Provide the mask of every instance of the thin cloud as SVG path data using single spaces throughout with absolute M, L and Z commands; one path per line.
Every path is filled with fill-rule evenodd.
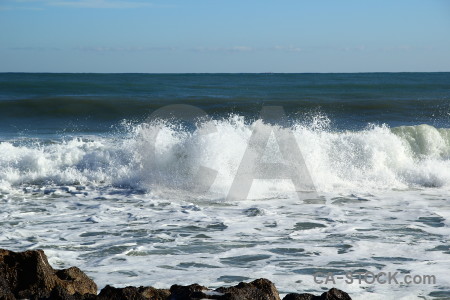
M 142 46 L 134 47 L 119 47 L 97 46 L 89 46 L 70 48 L 47 47 L 25 46 L 21 47 L 0 47 L 1 50 L 20 51 L 32 51 L 36 52 L 53 51 L 58 51 L 73 50 L 87 52 L 97 53 L 128 52 L 139 52 L 162 51 L 166 52 L 179 50 L 175 47 L 140 47 Z
M 233 46 L 235 47 L 227 48 L 226 51 L 237 52 L 247 52 L 255 50 L 251 47 L 245 46 Z
M 5 0 L 5 5 L 0 6 L 0 10 L 26 9 L 41 10 L 47 7 L 56 7 L 79 8 L 101 8 L 118 9 L 133 8 L 156 7 L 154 4 L 144 0 L 140 1 L 109 0 Z M 40 7 L 26 7 L 30 5 L 38 6 Z M 162 7 L 159 4 L 158 7 Z
M 83 8 L 116 8 L 114 9 L 133 8 L 151 7 L 155 6 L 151 3 L 146 2 L 126 1 L 121 1 L 99 0 L 88 0 L 68 1 L 62 0 L 64 1 L 47 1 L 45 5 L 54 6 L 64 7 Z
M 337 49 L 339 50 L 347 52 L 356 51 L 366 51 L 367 49 L 368 48 L 364 45 L 359 45 L 361 46 L 352 47 L 348 46 L 339 48 Z
M 55 47 L 9 47 L 4 49 L 10 50 L 17 51 L 59 51 L 62 49 Z
M 410 46 L 411 45 L 401 45 L 397 46 L 393 46 L 380 48 L 380 50 L 384 51 L 385 52 L 389 52 L 394 51 L 394 52 L 398 51 L 403 52 L 407 52 L 418 49 L 418 48 Z M 428 50 L 431 50 L 429 47 Z
M 292 46 L 282 46 L 276 45 L 278 46 L 273 47 L 273 49 L 278 51 L 295 52 L 299 52 L 303 51 L 303 49 L 298 47 Z
M 86 47 L 77 47 L 73 49 L 86 52 L 106 53 L 109 52 L 136 52 L 157 51 L 174 51 L 178 49 L 175 47 L 118 47 L 96 46 L 88 46 Z
M 30 10 L 39 11 L 44 9 L 41 7 L 37 7 L 25 6 L 20 3 L 28 3 L 28 0 L 27 2 L 20 0 L 16 0 L 18 1 L 5 1 L 5 3 L 3 3 L 7 5 L 0 5 L 0 11 L 22 10 Z M 15 4 L 18 3 L 19 3 L 19 5 Z
M 256 50 L 255 48 L 247 46 L 234 46 L 230 47 L 198 47 L 190 49 L 196 52 L 227 52 L 231 53 L 244 52 L 251 52 Z

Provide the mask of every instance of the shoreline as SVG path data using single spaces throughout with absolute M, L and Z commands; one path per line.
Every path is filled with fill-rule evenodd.
M 117 288 L 107 285 L 98 293 L 97 284 L 78 268 L 74 267 L 58 270 L 54 269 L 49 263 L 46 255 L 43 250 L 30 250 L 22 252 L 15 252 L 0 248 L 0 300 L 15 300 L 19 299 L 46 300 L 181 300 L 208 299 L 231 300 L 352 300 L 348 294 L 340 290 L 333 288 L 319 296 L 307 293 L 291 293 L 282 298 L 274 284 L 269 279 L 261 278 L 248 283 L 242 282 L 235 286 L 221 287 L 214 290 L 196 283 L 186 286 L 174 284 L 169 289 L 159 289 L 149 286 Z

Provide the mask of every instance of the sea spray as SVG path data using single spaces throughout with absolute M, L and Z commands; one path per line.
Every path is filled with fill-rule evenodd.
M 0 143 L 1 156 L 0 161 L 0 180 L 3 186 L 25 187 L 29 185 L 57 186 L 64 185 L 89 185 L 93 187 L 119 187 L 150 191 L 159 188 L 175 189 L 188 191 L 194 188 L 193 176 L 201 165 L 218 172 L 210 191 L 223 197 L 227 192 L 235 176 L 252 132 L 259 120 L 246 120 L 243 116 L 231 115 L 227 118 L 206 121 L 193 128 L 167 122 L 143 123 L 127 127 L 127 132 L 108 137 L 80 137 L 55 140 L 50 143 L 33 141 L 33 143 L 6 141 Z M 449 129 L 439 129 L 428 125 L 406 126 L 390 128 L 386 125 L 368 125 L 365 129 L 356 131 L 336 131 L 330 128 L 330 120 L 321 114 L 306 122 L 296 121 L 290 128 L 304 157 L 309 172 L 318 191 L 340 191 L 344 192 L 401 189 L 448 186 L 450 182 L 450 163 L 448 159 L 450 151 Z M 266 148 L 265 160 L 275 162 L 281 159 L 276 143 L 270 142 Z M 286 182 L 277 184 L 277 193 L 292 192 L 292 183 Z M 201 134 L 202 127 L 214 125 L 217 131 L 209 134 Z M 149 155 L 150 144 L 155 142 L 155 156 Z M 157 129 L 156 141 L 152 140 Z

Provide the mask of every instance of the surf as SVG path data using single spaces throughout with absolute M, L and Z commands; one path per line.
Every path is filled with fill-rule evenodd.
M 201 165 L 217 171 L 217 176 L 209 191 L 217 195 L 226 195 L 235 176 L 254 128 L 262 120 L 250 120 L 238 115 L 231 115 L 226 118 L 206 120 L 194 128 L 164 121 L 136 124 L 123 122 L 122 131 L 106 137 L 97 136 L 69 137 L 49 141 L 40 139 L 20 139 L 0 142 L 0 186 L 4 189 L 18 189 L 28 186 L 43 186 L 85 185 L 95 189 L 105 187 L 142 190 L 149 192 L 159 188 L 192 191 L 197 183 L 192 180 Z M 382 190 L 449 187 L 450 183 L 450 129 L 434 127 L 426 124 L 391 128 L 386 125 L 369 124 L 362 130 L 333 130 L 331 120 L 323 115 L 317 115 L 306 121 L 296 121 L 289 127 L 300 149 L 309 173 L 318 192 L 349 193 L 360 191 L 368 192 Z M 275 140 L 270 140 L 263 158 L 271 163 L 283 160 Z M 279 194 L 292 191 L 292 184 L 288 182 L 277 182 L 276 189 Z M 214 125 L 216 132 L 203 135 L 203 129 Z M 149 155 L 149 151 L 155 151 L 154 155 Z M 278 125 L 264 124 L 269 127 Z M 154 141 L 155 131 L 158 137 Z

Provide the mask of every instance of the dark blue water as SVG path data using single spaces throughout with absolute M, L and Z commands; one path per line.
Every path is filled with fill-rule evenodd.
M 282 105 L 290 118 L 298 121 L 319 114 L 327 116 L 335 129 L 362 129 L 370 123 L 385 124 L 391 126 L 427 124 L 437 127 L 450 127 L 450 73 L 369 73 L 347 74 L 56 74 L 0 73 L 0 137 L 7 138 L 22 136 L 61 135 L 74 133 L 103 134 L 110 132 L 123 120 L 140 123 L 155 110 L 169 104 L 188 104 L 201 108 L 214 118 L 219 118 L 234 114 L 257 118 L 262 107 L 268 105 Z

